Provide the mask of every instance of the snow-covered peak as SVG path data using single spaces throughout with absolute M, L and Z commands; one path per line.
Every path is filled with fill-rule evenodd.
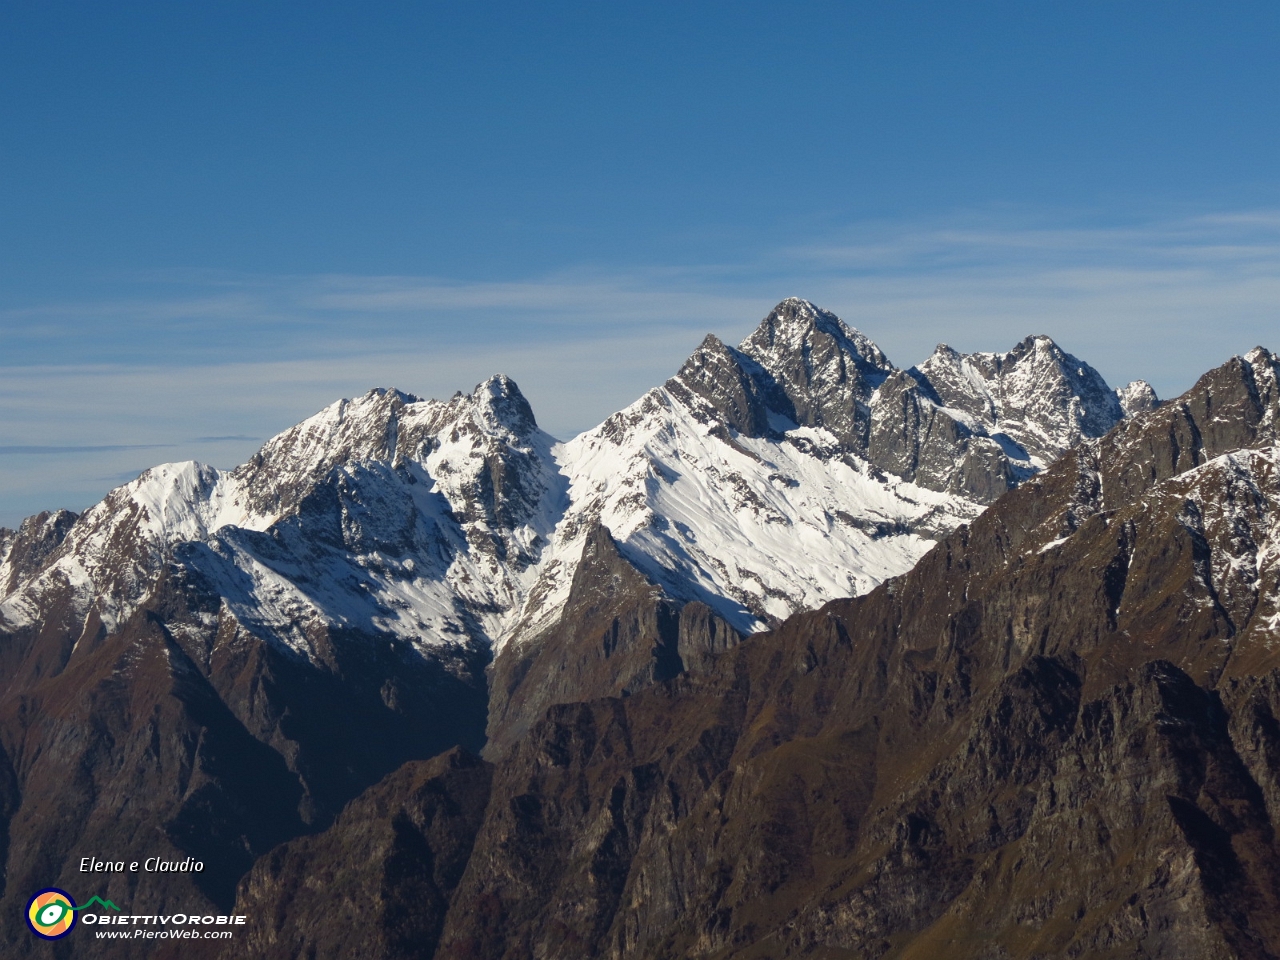
M 1094 368 L 1061 349 L 1049 336 L 1028 336 L 1008 352 L 962 354 L 942 343 L 926 361 L 909 372 L 944 407 L 958 410 L 972 418 L 990 435 L 1000 434 L 1025 449 L 1034 465 L 1042 468 L 1085 437 L 1099 437 L 1125 416 L 1119 399 Z
M 570 483 L 570 504 L 513 639 L 518 642 L 540 636 L 565 601 L 585 543 L 597 523 L 608 529 L 623 556 L 675 599 L 703 601 L 737 629 L 748 632 L 839 596 L 864 593 L 896 570 L 908 568 L 931 544 L 930 536 L 974 517 L 980 506 L 885 476 L 863 459 L 846 451 L 839 438 L 827 429 L 777 422 L 771 436 L 751 436 L 731 429 L 712 402 L 688 389 L 683 374 L 556 450 L 557 461 Z M 705 357 L 695 368 L 723 360 L 734 377 L 741 372 L 731 348 L 704 340 Z
M 50 555 L 56 551 L 78 518 L 74 512 L 62 509 L 54 511 L 46 511 L 25 519 L 16 531 L 0 528 L 0 599 L 6 597 L 34 575 Z
M 828 312 L 797 298 L 781 302 L 737 349 L 709 334 L 668 382 L 556 450 L 557 462 L 569 482 L 569 507 L 556 532 L 540 578 L 511 637 L 518 642 L 548 628 L 568 592 L 586 538 L 599 523 L 609 531 L 623 556 L 676 599 L 703 601 L 739 630 L 752 630 L 835 597 L 866 590 L 928 548 L 931 538 L 978 514 L 979 501 L 944 489 L 929 489 L 885 474 L 866 458 L 871 396 L 894 370 L 876 345 Z
M 273 437 L 247 462 L 233 471 L 233 476 L 245 490 L 249 506 L 255 513 L 276 517 L 295 507 L 317 482 L 338 464 L 350 460 L 361 461 L 391 459 L 395 454 L 399 413 L 409 404 L 417 402 L 417 398 L 399 391 L 378 388 L 356 399 L 341 399 L 293 427 Z
M 926 361 L 908 371 L 925 389 L 939 405 L 962 411 L 982 421 L 994 423 L 998 418 L 995 400 L 988 379 L 975 359 L 993 355 L 985 354 L 966 355 L 941 342 Z
M 478 385 L 472 395 L 479 418 L 495 433 L 500 431 L 516 437 L 525 437 L 538 427 L 532 409 L 514 381 L 504 374 L 497 374 Z
M 816 306 L 809 301 L 793 297 L 781 301 L 750 335 L 739 346 L 739 350 L 773 372 L 784 369 L 797 357 L 809 359 L 815 347 L 828 338 L 838 347 L 838 355 L 850 360 L 873 381 L 892 372 L 893 366 L 880 348 L 861 332 L 849 326 L 834 314 Z
M 261 528 L 267 521 L 246 511 L 236 482 L 215 468 L 192 461 L 157 465 L 117 489 L 77 518 L 56 550 L 49 555 L 49 562 L 6 598 L 0 609 L 0 619 L 16 625 L 31 621 L 47 597 L 67 597 L 71 608 L 80 616 L 95 605 L 104 623 L 110 628 L 123 619 L 149 587 L 165 556 L 175 543 L 205 539 L 229 524 Z
M 830 313 L 794 297 L 779 304 L 735 350 L 711 335 L 706 338 L 667 386 L 677 398 L 687 402 L 691 393 L 700 397 L 719 413 L 723 425 L 747 436 L 777 436 L 794 425 L 826 429 L 849 451 L 865 447 L 869 421 L 868 400 L 893 368 L 877 345 Z
M 1259 345 L 1249 352 L 1243 359 L 1252 368 L 1255 381 L 1260 384 L 1268 386 L 1275 390 L 1280 373 L 1280 356 Z
M 175 563 L 213 585 L 239 622 L 308 654 L 316 624 L 399 637 L 416 645 L 467 643 L 494 648 L 550 627 L 566 597 L 588 532 L 604 525 L 624 557 L 676 599 L 703 601 L 740 630 L 750 630 L 839 596 L 862 592 L 909 567 L 930 543 L 1084 436 L 1092 436 L 1121 417 L 1120 399 L 1095 372 L 1044 337 L 1029 337 L 1007 354 L 961 354 L 944 346 L 918 368 L 897 372 L 876 344 L 829 312 L 797 298 L 782 301 L 736 349 L 709 335 L 670 381 L 563 446 L 539 429 L 530 406 L 512 379 L 500 374 L 446 400 L 426 400 L 388 388 L 337 402 L 269 440 L 247 463 L 227 473 L 197 464 L 166 465 L 146 473 L 76 520 L 35 579 L 6 599 L 0 616 L 10 624 L 30 623 L 68 592 L 77 617 L 96 605 L 110 624 L 136 606 L 166 563 Z M 1259 378 L 1275 367 L 1258 355 Z
M 1244 359 L 1251 369 L 1255 388 L 1260 396 L 1268 398 L 1264 422 L 1270 423 L 1280 406 L 1280 355 L 1259 346 L 1250 351 Z
M 1117 398 L 1126 417 L 1130 417 L 1156 409 L 1161 403 L 1153 387 L 1144 380 L 1133 380 L 1125 386 L 1115 390 Z
M 13 626 L 32 622 L 39 610 L 64 597 L 77 617 L 95 605 L 108 627 L 117 623 L 141 602 L 161 567 L 175 558 L 220 587 L 237 617 L 292 646 L 306 649 L 307 623 L 319 622 L 395 633 L 414 643 L 493 642 L 501 636 L 505 616 L 519 599 L 563 508 L 565 481 L 557 474 L 550 452 L 556 440 L 538 429 L 526 401 L 511 378 L 498 375 L 446 401 L 425 401 L 396 390 L 376 389 L 356 399 L 340 400 L 272 439 L 247 463 L 227 473 L 194 462 L 156 466 L 113 492 L 78 519 L 46 565 L 5 600 L 0 619 Z
M 250 460 L 232 473 L 246 493 L 246 506 L 254 513 L 275 517 L 288 513 L 340 463 L 376 461 L 394 463 L 425 458 L 444 443 L 484 446 L 493 442 L 527 446 L 539 432 L 533 413 L 514 381 L 500 373 L 477 385 L 471 394 L 458 394 L 446 401 L 424 400 L 398 390 L 378 388 L 354 400 L 343 399 L 269 440 Z
M 119 512 L 120 501 L 125 498 L 137 508 L 155 542 L 202 539 L 208 534 L 230 523 L 242 526 L 263 525 L 264 518 L 252 517 L 239 508 L 235 482 L 223 482 L 223 472 L 194 460 L 160 465 L 146 470 L 135 480 L 114 491 L 109 500 L 115 512 Z M 91 509 L 90 514 L 113 512 L 105 502 Z

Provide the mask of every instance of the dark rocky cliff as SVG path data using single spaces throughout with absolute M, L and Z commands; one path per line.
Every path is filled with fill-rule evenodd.
M 706 666 L 718 654 L 740 642 L 740 634 L 700 602 L 675 603 L 624 559 L 606 528 L 598 526 L 588 535 L 581 563 L 576 571 L 569 598 L 559 619 L 536 644 L 504 650 L 493 662 L 490 684 L 487 756 L 495 759 L 520 738 L 553 704 L 578 701 L 586 695 L 627 696 L 642 688 Z
M 411 759 L 428 757 L 460 742 L 479 750 L 484 726 L 484 655 L 429 661 L 410 648 L 355 633 L 316 633 L 326 658 L 318 665 L 244 631 L 211 591 L 179 567 L 164 575 L 150 599 L 113 633 L 90 620 L 78 634 L 76 657 L 67 665 L 70 644 L 55 622 L 21 648 L 21 684 L 0 699 L 0 825 L 8 848 L 1 914 L 0 952 L 7 956 L 46 956 L 47 949 L 28 934 L 22 912 L 31 892 L 54 884 L 82 898 L 104 896 L 141 915 L 168 912 L 226 913 L 234 904 L 236 884 L 257 858 L 289 839 L 327 826 L 347 801 Z M 202 873 L 79 873 L 78 862 L 84 855 L 129 860 L 195 858 L 205 863 Z M 99 942 L 80 936 L 74 956 L 156 956 L 153 943 Z
M 857 453 L 884 470 L 925 487 L 989 503 L 1084 439 L 1100 437 L 1128 414 L 1154 409 L 1159 403 L 1149 385 L 1137 380 L 1120 392 L 1112 391 L 1093 367 L 1064 351 L 1047 336 L 1027 337 L 1007 353 L 962 354 L 943 344 L 921 366 L 897 371 L 875 344 L 828 312 L 796 297 L 781 302 L 736 349 L 709 335 L 665 388 L 681 400 L 693 395 L 707 403 L 724 426 L 747 437 L 774 436 L 788 423 L 829 431 L 841 451 Z
M 410 762 L 349 805 L 328 832 L 284 844 L 259 861 L 245 881 L 240 908 L 258 921 L 235 946 L 235 955 L 280 958 L 308 957 L 323 960 L 359 956 L 431 956 L 465 866 L 488 801 L 491 767 L 459 748 L 431 760 Z

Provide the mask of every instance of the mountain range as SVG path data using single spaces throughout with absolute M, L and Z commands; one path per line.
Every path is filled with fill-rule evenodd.
M 187 905 L 250 912 L 253 925 L 230 956 L 344 957 L 367 949 L 383 957 L 934 956 L 1276 956 L 1273 910 L 1280 869 L 1271 828 L 1280 791 L 1276 482 L 1277 358 L 1260 349 L 1209 374 L 1184 397 L 1163 405 L 1141 380 L 1117 390 L 1045 336 L 1030 336 L 1006 353 L 961 354 L 942 344 L 920 365 L 900 370 L 865 336 L 806 300 L 783 300 L 736 349 L 708 336 L 671 380 L 565 444 L 542 432 L 514 382 L 500 375 L 444 402 L 384 389 L 337 403 L 269 441 L 249 462 L 228 472 L 193 463 L 156 466 L 83 513 L 43 513 L 0 535 L 0 776 L 5 930 L 18 931 L 29 891 L 74 877 L 80 855 L 200 857 L 207 869 L 189 877 L 104 876 L 92 892 L 152 913 Z M 361 911 L 379 918 L 377 936 L 351 924 Z M 34 945 L 15 932 L 5 949 L 22 956 Z M 93 945 L 103 955 L 130 955 L 128 945 Z

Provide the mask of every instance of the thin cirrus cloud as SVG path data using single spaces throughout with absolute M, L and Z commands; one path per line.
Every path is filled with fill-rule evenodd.
M 84 445 L 0 445 L 0 455 L 54 455 L 111 452 L 144 449 L 158 449 L 172 444 L 86 444 Z
M 553 315 L 554 320 L 565 323 L 642 321 L 648 323 L 687 321 L 691 315 L 706 315 L 726 320 L 733 298 L 695 288 L 679 290 L 679 296 L 660 280 L 678 276 L 675 272 L 655 271 L 624 277 L 595 277 L 588 274 L 550 278 L 537 282 L 457 283 L 428 278 L 328 276 L 317 281 L 319 289 L 303 302 L 313 309 L 343 313 L 496 309 Z
M 563 438 L 590 427 L 672 374 L 706 332 L 737 343 L 782 296 L 801 295 L 833 310 L 874 338 L 901 367 L 920 361 L 941 341 L 963 350 L 1005 350 L 1030 333 L 1048 333 L 1115 384 L 1146 377 L 1164 397 L 1183 391 L 1206 369 L 1259 343 L 1275 348 L 1280 287 L 1280 212 L 1258 209 L 1107 227 L 1054 226 L 990 217 L 921 224 L 862 225 L 839 235 L 798 238 L 736 263 L 574 270 L 534 279 L 469 281 L 403 276 L 244 276 L 206 271 L 135 278 L 122 296 L 0 310 L 7 361 L 0 374 L 0 524 L 47 506 L 84 507 L 105 493 L 104 480 L 135 472 L 139 450 L 164 448 L 163 459 L 208 459 L 227 467 L 248 458 L 260 441 L 336 399 L 386 385 L 437 398 L 467 389 L 494 372 L 505 372 L 521 383 L 543 428 Z
M 786 255 L 811 269 L 815 288 L 834 303 L 857 304 L 846 308 L 893 356 L 919 358 L 938 340 L 966 350 L 1005 349 L 1025 333 L 1048 333 L 1119 384 L 1137 376 L 1151 380 L 1164 396 L 1184 391 L 1205 368 L 1260 343 L 1275 348 L 1277 306 L 1280 302 L 1280 215 L 1271 210 L 1201 216 L 1106 229 L 953 225 L 792 247 Z

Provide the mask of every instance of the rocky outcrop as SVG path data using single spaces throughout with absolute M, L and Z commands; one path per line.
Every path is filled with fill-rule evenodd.
M 738 348 L 770 374 L 789 403 L 782 412 L 800 425 L 825 429 L 847 449 L 865 449 L 870 418 L 869 402 L 873 393 L 893 369 L 887 357 L 868 337 L 844 324 L 838 317 L 802 299 L 790 298 L 779 304 Z
M 834 315 L 795 297 L 779 304 L 736 350 L 709 336 L 665 388 L 676 399 L 696 409 L 695 397 L 714 412 L 714 422 L 746 437 L 780 437 L 790 425 L 825 430 L 840 451 L 865 457 L 878 467 L 921 486 L 989 503 L 1086 438 L 1099 438 L 1126 416 L 1154 409 L 1159 403 L 1151 386 L 1139 380 L 1113 392 L 1094 369 L 1044 336 L 1028 337 L 1008 352 L 961 354 L 943 343 L 922 365 L 897 371 L 876 345 Z
M 7 596 L 19 588 L 40 570 L 63 541 L 79 515 L 67 510 L 43 511 L 24 520 L 17 530 L 0 529 L 0 597 Z
M 736 434 L 751 437 L 770 437 L 779 435 L 771 416 L 794 416 L 794 405 L 770 373 L 739 351 L 727 346 L 713 335 L 708 335 L 666 386 L 667 391 L 682 404 L 692 408 L 708 407 L 713 416 L 704 416 L 703 423 L 719 428 L 721 437 L 728 439 L 730 429 Z M 614 438 L 621 443 L 626 441 L 626 433 L 617 433 Z
M 1045 466 L 1084 438 L 1101 437 L 1123 418 L 1124 412 L 1117 397 L 1093 367 L 1063 351 L 1048 336 L 1029 336 L 1007 353 L 978 353 L 963 355 L 942 343 L 930 358 L 911 371 L 945 407 L 971 418 L 994 435 L 1002 435 Z
M 931 489 L 947 490 L 988 504 L 1086 439 L 1101 437 L 1125 417 L 1157 407 L 1155 392 L 1144 381 L 1135 381 L 1120 391 L 1112 391 L 1093 367 L 1064 351 L 1047 336 L 1031 336 L 1006 353 L 961 354 L 942 343 L 924 363 L 891 377 L 874 399 L 868 456 L 879 466 Z
M 619 553 L 616 543 L 605 528 L 597 525 L 588 535 L 563 614 L 540 636 L 503 649 L 491 669 L 487 756 L 498 758 L 552 705 L 601 696 L 627 696 L 642 688 L 703 667 L 741 640 L 741 635 L 700 602 L 678 603 L 649 581 Z
M 298 957 L 333 960 L 350 957 L 432 956 L 458 883 L 471 854 L 474 838 L 487 804 L 491 772 L 487 764 L 457 748 L 430 761 L 409 763 L 350 804 L 327 832 L 283 844 L 258 862 L 242 884 L 239 906 L 252 921 L 223 955 L 229 958 L 251 956 L 289 960 Z
M 1116 395 L 1125 416 L 1130 417 L 1156 409 L 1161 403 L 1152 387 L 1145 380 L 1135 380 L 1121 388 L 1116 389 Z
M 973 428 L 967 419 L 947 412 L 938 400 L 930 396 L 928 386 L 906 371 L 896 371 L 884 383 L 877 394 L 867 451 L 868 458 L 882 469 L 915 482 L 928 489 L 941 490 L 981 503 L 991 503 L 1030 473 L 1024 465 L 1013 465 L 1001 444 Z

